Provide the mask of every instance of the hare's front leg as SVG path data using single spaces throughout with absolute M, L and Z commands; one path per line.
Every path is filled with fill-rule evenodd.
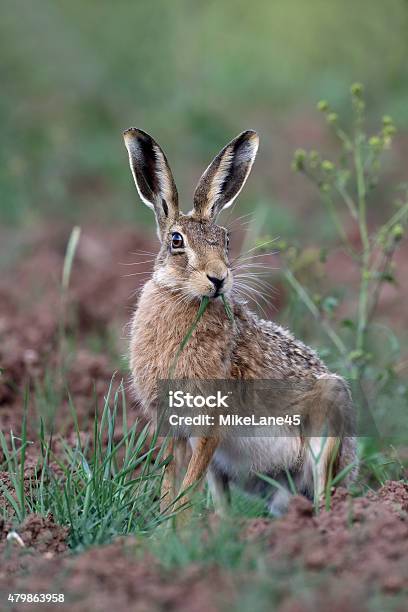
M 169 509 L 173 510 L 172 505 L 176 497 L 181 478 L 182 473 L 185 468 L 188 456 L 187 451 L 187 440 L 182 438 L 170 438 L 167 445 L 167 456 L 169 460 L 165 468 L 163 478 L 161 489 L 161 502 L 160 507 L 162 512 Z
M 231 499 L 229 483 L 229 477 L 211 462 L 207 470 L 207 476 L 206 478 L 208 486 L 214 506 L 216 512 L 221 515 L 226 514 Z M 189 440 L 192 451 L 194 452 L 196 446 L 199 439 L 194 437 Z
M 207 479 L 208 485 L 211 495 L 216 513 L 222 515 L 226 514 L 231 501 L 231 497 L 229 483 L 229 478 L 225 474 L 221 474 L 213 465 L 209 466 L 207 474 Z
M 170 438 L 167 444 L 167 448 L 166 449 L 168 462 L 164 469 L 164 473 L 161 487 L 160 504 L 160 508 L 161 512 L 166 511 L 174 500 L 176 495 L 177 459 L 175 450 L 176 448 L 176 441 L 174 438 Z
M 200 437 L 195 440 L 192 455 L 189 463 L 188 468 L 181 487 L 181 495 L 176 505 L 175 509 L 179 508 L 187 503 L 191 500 L 191 489 L 204 475 L 212 459 L 219 442 L 218 437 Z M 187 511 L 184 509 L 183 516 L 183 522 L 185 522 L 187 518 Z
M 172 505 L 176 497 L 178 488 L 180 484 L 181 473 L 184 468 L 186 463 L 187 445 L 187 440 L 180 438 L 170 438 L 167 444 L 167 457 L 169 460 L 165 467 L 161 489 L 161 501 L 160 506 L 161 512 L 168 510 L 173 510 Z

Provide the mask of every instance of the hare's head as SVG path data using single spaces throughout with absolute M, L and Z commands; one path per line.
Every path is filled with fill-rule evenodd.
M 215 222 L 220 211 L 230 206 L 241 190 L 250 172 L 258 147 L 258 137 L 255 131 L 245 131 L 229 143 L 215 158 L 201 177 L 195 191 L 192 211 L 185 215 L 179 210 L 177 189 L 164 152 L 151 136 L 139 129 L 131 128 L 124 133 L 125 143 L 129 154 L 130 166 L 138 192 L 144 203 L 154 210 L 161 247 L 155 267 L 154 278 L 157 283 L 183 295 L 187 299 L 195 299 L 205 296 L 214 297 L 231 292 L 233 280 L 228 257 L 228 245 L 229 239 L 227 230 Z

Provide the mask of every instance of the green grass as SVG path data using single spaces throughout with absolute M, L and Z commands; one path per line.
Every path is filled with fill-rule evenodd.
M 112 379 L 101 410 L 96 405 L 92 432 L 81 432 L 73 399 L 68 395 L 70 411 L 70 427 L 66 418 L 62 430 L 68 429 L 75 431 L 76 443 L 72 444 L 63 436 L 55 433 L 56 406 L 62 404 L 64 394 L 54 389 L 50 378 L 43 386 L 37 385 L 31 399 L 26 392 L 21 432 L 19 437 L 12 432 L 7 437 L 0 430 L 0 443 L 4 459 L 1 467 L 8 475 L 11 484 L 0 483 L 4 502 L 1 508 L 2 517 L 18 526 L 29 513 L 52 514 L 57 523 L 69 527 L 69 545 L 75 550 L 110 541 L 117 536 L 130 534 L 149 535 L 174 516 L 171 502 L 165 512 L 160 510 L 160 491 L 164 468 L 168 460 L 166 456 L 166 442 L 159 443 L 157 436 L 148 425 L 142 426 L 136 418 L 129 427 L 123 382 L 115 386 Z M 265 513 L 264 503 L 234 492 L 234 516 L 259 516 Z M 198 492 L 194 497 L 197 517 L 213 507 L 208 492 Z M 34 470 L 26 472 L 27 447 L 34 445 L 40 451 Z M 27 438 L 27 418 L 38 423 L 37 435 L 32 441 Z
M 75 408 L 71 400 L 71 416 L 76 432 L 77 443 L 73 446 L 64 439 L 45 432 L 44 420 L 40 421 L 37 444 L 41 450 L 35 470 L 29 481 L 28 488 L 24 488 L 24 477 L 27 445 L 34 443 L 28 440 L 26 427 L 27 409 L 25 409 L 21 437 L 11 434 L 9 444 L 1 431 L 0 440 L 5 459 L 3 467 L 11 479 L 11 491 L 2 485 L 4 497 L 8 503 L 3 508 L 4 517 L 20 523 L 28 513 L 53 514 L 57 523 L 68 526 L 70 531 L 70 546 L 75 549 L 108 542 L 115 536 L 129 534 L 148 533 L 171 516 L 171 505 L 166 515 L 160 512 L 160 490 L 163 468 L 165 464 L 163 457 L 165 446 L 159 447 L 156 436 L 149 437 L 148 426 L 141 427 L 136 419 L 127 429 L 126 402 L 122 384 L 114 391 L 111 383 L 100 416 L 96 410 L 92 433 L 87 435 L 85 441 L 81 437 Z M 122 426 L 121 435 L 116 434 L 119 419 Z M 59 453 L 54 453 L 52 441 L 61 449 Z
M 253 540 L 242 537 L 250 519 L 268 516 L 262 500 L 249 498 L 233 488 L 231 509 L 228 516 L 215 520 L 211 497 L 206 489 L 194 495 L 191 522 L 182 529 L 177 529 L 171 519 L 175 514 L 170 506 L 166 512 L 160 512 L 160 489 L 165 463 L 166 445 L 161 446 L 155 436 L 149 437 L 147 427 L 142 427 L 136 419 L 128 428 L 128 417 L 123 384 L 113 380 L 107 390 L 106 397 L 99 411 L 96 406 L 93 431 L 81 430 L 74 400 L 70 399 L 69 418 L 77 440 L 54 433 L 55 403 L 61 405 L 62 395 L 49 389 L 46 393 L 38 386 L 31 395 L 26 394 L 21 433 L 18 437 L 12 434 L 7 439 L 0 431 L 0 443 L 4 458 L 1 468 L 7 472 L 11 485 L 0 484 L 3 501 L 1 507 L 3 518 L 12 522 L 16 530 L 27 514 L 35 512 L 45 516 L 52 513 L 55 523 L 69 527 L 68 543 L 73 554 L 113 541 L 120 536 L 127 536 L 124 543 L 128 554 L 144 563 L 156 559 L 165 582 L 172 580 L 175 574 L 198 567 L 203 575 L 214 570 L 221 573 L 231 586 L 235 599 L 233 605 L 222 591 L 215 595 L 218 605 L 239 612 L 261 612 L 279 604 L 288 594 L 302 602 L 310 602 L 315 595 L 314 590 L 323 588 L 327 576 L 332 576 L 329 569 L 318 573 L 306 569 L 301 559 L 288 559 L 283 551 L 279 558 L 270 560 L 267 535 Z M 387 479 L 404 479 L 404 468 L 398 449 L 382 438 L 364 438 L 359 440 L 360 475 L 351 492 L 357 496 L 379 488 Z M 27 460 L 27 449 L 34 443 L 40 450 L 37 463 L 28 481 L 24 477 Z M 387 596 L 374 590 L 370 595 L 370 609 L 386 610 Z M 27 435 L 27 422 L 39 422 L 37 435 L 30 441 Z M 44 416 L 34 414 L 41 407 Z M 55 379 L 50 375 L 49 388 Z M 325 504 L 330 507 L 330 495 Z M 49 417 L 45 425 L 44 413 Z
M 31 401 L 27 392 L 20 436 L 11 433 L 8 439 L 0 431 L 0 441 L 4 459 L 2 469 L 6 471 L 11 481 L 11 488 L 1 484 L 2 493 L 6 502 L 2 508 L 3 518 L 12 520 L 16 525 L 22 522 L 27 514 L 34 512 L 44 515 L 52 513 L 57 523 L 68 526 L 70 531 L 70 545 L 74 550 L 108 542 L 119 535 L 137 534 L 149 536 L 156 532 L 156 545 L 165 532 L 158 529 L 173 516 L 171 504 L 166 513 L 160 512 L 160 489 L 165 459 L 166 444 L 160 445 L 156 436 L 149 436 L 148 426 L 142 427 L 136 419 L 129 428 L 125 396 L 122 383 L 115 386 L 112 380 L 100 413 L 96 407 L 92 433 L 81 435 L 74 403 L 70 397 L 70 419 L 76 433 L 76 443 L 72 444 L 62 437 L 52 433 L 54 428 L 49 414 L 48 423 L 43 414 L 37 420 L 39 424 L 37 440 L 27 439 L 27 418 L 33 421 Z M 389 479 L 403 479 L 404 466 L 398 450 L 390 441 L 379 438 L 361 438 L 359 442 L 360 476 L 352 490 L 356 496 L 383 485 Z M 252 499 L 235 490 L 230 514 L 233 520 L 266 515 L 264 502 Z M 209 493 L 205 491 L 194 496 L 195 512 L 193 522 L 202 521 L 208 511 L 213 511 Z M 27 483 L 24 479 L 27 449 L 33 443 L 40 449 L 37 464 Z M 190 554 L 186 549 L 181 553 L 175 549 L 167 554 L 187 558 Z M 194 551 L 194 537 L 201 538 L 200 530 L 192 529 L 193 539 L 189 543 Z M 34 397 L 37 408 L 46 402 L 45 396 Z M 282 486 L 268 477 L 263 476 L 274 487 Z M 225 529 L 234 529 L 234 522 L 225 525 Z M 342 478 L 338 476 L 331 482 L 335 486 Z

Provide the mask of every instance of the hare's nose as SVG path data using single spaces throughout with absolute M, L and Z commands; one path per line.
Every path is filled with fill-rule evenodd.
M 224 283 L 226 276 L 225 276 L 222 278 L 211 276 L 207 274 L 207 278 L 212 282 L 216 290 L 216 293 L 218 293 L 222 287 Z

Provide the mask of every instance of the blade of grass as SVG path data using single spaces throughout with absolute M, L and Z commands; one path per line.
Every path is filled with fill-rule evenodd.
M 204 296 L 201 301 L 197 314 L 192 324 L 188 330 L 185 336 L 180 344 L 175 356 L 169 372 L 169 379 L 172 379 L 179 357 L 182 352 L 190 339 L 199 322 L 208 306 L 210 299 L 208 296 Z
M 75 226 L 72 230 L 68 242 L 65 256 L 63 266 L 61 285 L 62 292 L 65 294 L 69 287 L 70 278 L 72 270 L 74 260 L 81 232 L 81 227 Z
M 234 322 L 234 315 L 230 305 L 225 295 L 223 294 L 221 294 L 221 298 L 223 302 L 224 306 L 227 316 L 232 323 Z

